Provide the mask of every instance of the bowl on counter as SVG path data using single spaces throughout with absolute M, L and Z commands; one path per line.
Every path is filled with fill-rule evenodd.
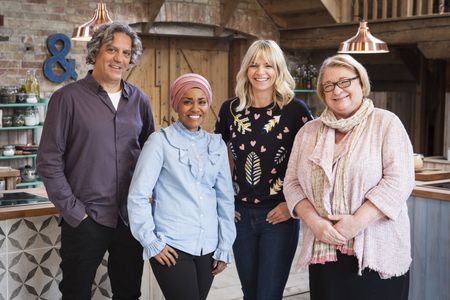
M 414 161 L 414 165 L 415 171 L 417 171 L 422 169 L 424 165 L 424 158 L 423 154 L 414 153 L 413 156 Z

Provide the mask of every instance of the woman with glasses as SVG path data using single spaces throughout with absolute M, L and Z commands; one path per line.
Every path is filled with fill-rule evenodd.
M 234 257 L 245 300 L 281 300 L 288 277 L 292 261 L 297 247 L 299 230 L 299 222 L 290 216 L 283 193 L 283 182 L 292 145 L 296 134 L 301 127 L 312 118 L 308 108 L 303 101 L 294 98 L 294 81 L 288 70 L 282 50 L 273 40 L 257 40 L 249 48 L 244 57 L 237 75 L 236 96 L 227 100 L 222 104 L 216 129 L 228 145 L 233 159 L 233 184 L 235 189 L 236 223 L 237 237 L 233 246 Z
M 368 97 L 370 90 L 369 78 L 364 67 L 349 55 L 336 55 L 325 60 L 319 72 L 317 94 L 327 107 L 319 118 L 304 125 L 296 137 L 285 177 L 284 192 L 291 215 L 304 221 L 303 240 L 299 263 L 303 267 L 309 265 L 311 299 L 389 299 L 404 300 L 408 298 L 410 255 L 410 228 L 406 202 L 414 185 L 414 172 L 412 148 L 409 138 L 399 118 L 389 111 L 376 108 Z

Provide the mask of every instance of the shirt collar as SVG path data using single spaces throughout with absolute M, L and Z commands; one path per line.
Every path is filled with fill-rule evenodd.
M 191 139 L 192 138 L 199 138 L 202 134 L 203 132 L 201 128 L 198 129 L 200 130 L 195 131 L 191 131 L 188 129 L 178 120 L 178 121 L 174 123 L 174 126 L 179 133 L 184 136 Z
M 89 88 L 95 92 L 98 93 L 102 92 L 106 92 L 98 82 L 93 78 L 92 74 L 93 70 L 89 70 L 85 78 L 85 82 L 88 87 Z M 121 81 L 122 89 L 122 94 L 123 98 L 128 99 L 130 94 L 131 94 L 131 89 L 130 84 L 122 79 Z

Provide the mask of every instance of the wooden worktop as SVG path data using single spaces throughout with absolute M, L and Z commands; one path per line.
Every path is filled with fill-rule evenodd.
M 4 220 L 11 219 L 47 215 L 58 214 L 58 212 L 52 203 L 45 203 L 43 204 L 36 204 L 5 207 L 0 207 L 0 220 Z M 419 197 L 441 200 L 450 201 L 450 190 L 441 189 L 427 186 L 425 185 L 429 184 L 445 182 L 449 182 L 449 180 L 440 180 L 436 181 L 416 181 L 416 186 L 412 192 L 412 196 Z M 40 187 L 38 188 L 21 189 L 19 190 L 3 191 L 4 193 L 13 192 L 26 192 L 41 196 L 47 197 L 46 192 L 44 187 Z
M 416 185 L 414 189 L 413 188 L 412 196 L 441 200 L 450 201 L 450 190 L 433 187 L 427 186 L 430 184 L 449 182 L 448 178 L 447 180 L 426 181 L 416 181 Z
M 57 210 L 52 203 L 43 203 L 41 204 L 20 205 L 16 206 L 0 207 L 0 220 L 3 220 L 19 218 L 39 216 L 58 214 Z M 2 193 L 22 192 L 26 192 L 40 196 L 47 197 L 47 195 L 44 186 L 41 187 L 16 190 L 12 190 L 2 191 Z

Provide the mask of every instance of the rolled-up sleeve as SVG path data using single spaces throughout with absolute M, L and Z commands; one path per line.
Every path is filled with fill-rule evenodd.
M 306 197 L 300 185 L 298 178 L 298 171 L 300 148 L 302 143 L 303 133 L 302 129 L 300 129 L 295 138 L 294 142 L 290 156 L 287 169 L 285 176 L 283 188 L 283 192 L 286 200 L 289 211 L 292 217 L 298 218 L 294 210 L 296 205 L 302 200 L 306 198 Z
M 406 131 L 398 117 L 393 116 L 385 130 L 382 147 L 382 178 L 378 184 L 366 193 L 366 198 L 368 199 L 389 218 L 395 220 L 404 206 L 404 202 L 407 200 L 411 193 L 415 183 L 413 156 L 412 146 Z

